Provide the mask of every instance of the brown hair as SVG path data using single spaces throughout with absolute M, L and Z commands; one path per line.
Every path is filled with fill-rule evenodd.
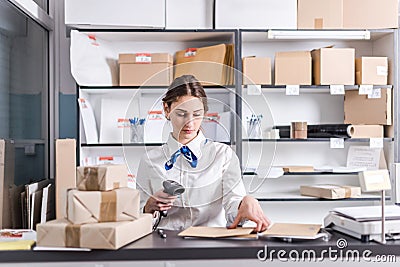
M 207 97 L 205 92 L 200 82 L 192 75 L 183 75 L 178 77 L 172 82 L 162 100 L 170 109 L 173 102 L 178 101 L 179 97 L 186 96 L 193 96 L 201 99 L 203 103 L 205 114 L 208 110 Z

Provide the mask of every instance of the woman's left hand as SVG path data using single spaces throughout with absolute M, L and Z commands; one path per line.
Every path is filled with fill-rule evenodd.
M 266 230 L 271 223 L 269 219 L 265 216 L 257 200 L 254 198 L 250 196 L 245 196 L 242 200 L 239 206 L 238 213 L 235 219 L 235 221 L 227 228 L 236 228 L 237 226 L 242 220 L 247 219 L 252 221 L 256 223 L 257 225 L 254 230 L 258 232 L 260 232 Z

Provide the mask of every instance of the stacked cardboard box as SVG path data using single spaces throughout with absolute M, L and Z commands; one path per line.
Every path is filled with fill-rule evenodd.
M 129 243 L 150 233 L 152 229 L 152 216 L 149 214 L 140 215 L 139 206 L 139 191 L 125 187 L 127 183 L 127 169 L 125 165 L 105 165 L 107 166 L 77 167 L 77 179 L 78 189 L 69 189 L 67 195 L 67 214 L 66 218 L 59 219 L 42 224 L 37 224 L 37 246 L 44 246 L 75 247 L 81 247 L 99 249 L 117 249 Z

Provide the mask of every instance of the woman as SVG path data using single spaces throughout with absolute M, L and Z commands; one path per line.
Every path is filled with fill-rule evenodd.
M 236 155 L 230 147 L 224 144 L 212 141 L 206 138 L 200 129 L 203 118 L 208 109 L 206 93 L 199 82 L 193 75 L 185 75 L 175 79 L 169 88 L 163 100 L 165 116 L 171 123 L 173 130 L 166 144 L 160 147 L 149 151 L 145 154 L 140 163 L 137 178 L 138 189 L 141 190 L 141 207 L 144 213 L 153 213 L 168 210 L 168 216 L 162 219 L 160 227 L 165 229 L 180 230 L 193 226 L 227 226 L 233 229 L 248 219 L 256 223 L 255 231 L 262 231 L 266 229 L 270 222 L 263 212 L 257 200 L 252 197 L 245 195 L 245 189 L 241 177 L 240 163 Z M 169 195 L 163 192 L 162 184 L 163 180 L 174 180 L 185 187 L 185 192 L 178 197 Z

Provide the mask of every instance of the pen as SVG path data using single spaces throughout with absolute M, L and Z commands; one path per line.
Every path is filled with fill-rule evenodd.
M 161 229 L 158 230 L 158 234 L 161 238 L 165 239 L 167 237 L 166 233 L 163 233 L 165 232 Z

